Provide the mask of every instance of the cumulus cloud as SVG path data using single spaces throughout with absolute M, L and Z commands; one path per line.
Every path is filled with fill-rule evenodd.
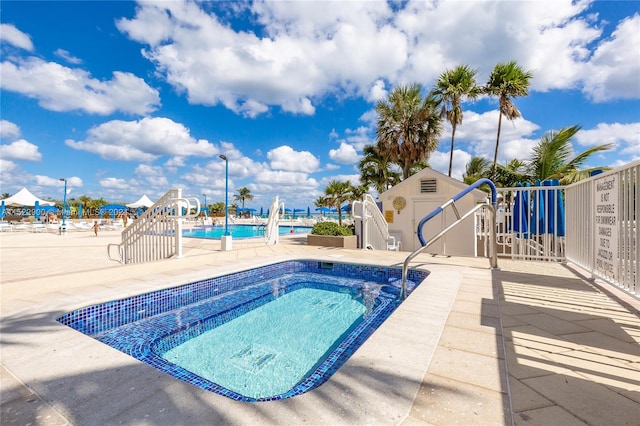
M 21 139 L 6 145 L 0 145 L 0 155 L 3 159 L 10 160 L 37 161 L 41 161 L 42 156 L 39 150 L 38 146 L 34 145 L 23 139 Z
M 601 22 L 588 13 L 590 1 L 557 0 L 534 2 L 428 2 L 411 0 L 391 7 L 389 2 L 331 2 L 330 8 L 323 2 L 279 2 L 219 3 L 215 14 L 191 2 L 149 2 L 140 4 L 133 18 L 118 20 L 117 27 L 130 38 L 146 46 L 144 53 L 166 80 L 195 104 L 222 105 L 236 113 L 251 117 L 266 113 L 272 105 L 294 114 L 314 115 L 318 101 L 327 95 L 356 96 L 372 102 L 384 98 L 387 87 L 414 81 L 434 81 L 443 69 L 467 62 L 480 70 L 479 80 L 485 80 L 496 63 L 514 59 L 526 69 L 533 71 L 532 90 L 572 89 L 581 87 L 595 99 L 639 96 L 614 87 L 637 83 L 638 59 L 638 15 L 623 24 L 603 43 Z M 225 18 L 240 15 L 257 23 L 256 32 L 234 28 L 234 22 Z
M 20 130 L 19 126 L 14 123 L 7 120 L 2 119 L 0 122 L 0 138 L 4 139 L 15 138 L 20 135 Z
M 157 109 L 160 103 L 158 91 L 147 85 L 144 80 L 128 72 L 115 71 L 111 80 L 101 81 L 91 77 L 90 73 L 82 69 L 65 67 L 53 62 L 47 62 L 35 57 L 30 57 L 13 61 L 4 61 L 0 69 L 0 87 L 4 90 L 15 92 L 36 100 L 42 108 L 58 112 L 78 110 L 93 114 L 106 115 L 117 111 L 139 115 L 145 115 Z
M 584 90 L 595 102 L 601 102 L 613 99 L 640 99 L 640 81 L 638 77 L 640 73 L 640 13 L 626 19 L 620 23 L 612 34 L 611 38 L 601 43 L 597 48 L 586 71 Z
M 32 42 L 30 36 L 17 29 L 14 25 L 8 24 L 0 24 L 0 41 L 28 51 L 33 51 L 34 47 Z
M 630 155 L 634 158 L 640 156 L 640 123 L 632 123 L 628 124 L 616 123 L 610 124 L 599 124 L 596 128 L 587 130 L 583 129 L 578 132 L 574 137 L 578 144 L 588 148 L 599 145 L 613 143 L 614 149 L 624 154 Z
M 317 171 L 319 164 L 319 160 L 311 153 L 307 151 L 296 151 L 289 146 L 285 145 L 269 151 L 266 156 L 270 162 L 270 167 L 275 170 L 280 170 L 288 172 L 303 172 L 308 173 Z
M 334 161 L 338 163 L 345 164 L 353 164 L 359 160 L 359 156 L 353 146 L 349 144 L 343 142 L 338 149 L 331 149 L 329 152 L 329 157 Z
M 115 120 L 104 123 L 89 130 L 85 141 L 66 140 L 65 144 L 75 149 L 96 153 L 105 159 L 127 161 L 151 161 L 163 155 L 174 156 L 203 156 L 208 157 L 214 155 L 219 151 L 214 145 L 205 140 L 197 140 L 192 137 L 186 127 L 167 118 L 146 118 L 136 121 L 127 121 Z

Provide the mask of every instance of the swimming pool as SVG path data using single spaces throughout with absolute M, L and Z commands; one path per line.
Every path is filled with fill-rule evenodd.
M 310 260 L 297 260 L 278 263 L 114 301 L 79 309 L 61 316 L 58 321 L 96 339 L 181 380 L 236 400 L 247 401 L 263 401 L 284 399 L 307 392 L 327 381 L 401 303 L 398 297 L 401 269 L 377 266 Z M 289 296 L 314 290 L 311 305 L 325 305 L 333 313 L 339 304 L 360 305 L 361 312 L 347 320 L 337 339 L 329 339 L 328 347 L 319 351 L 319 357 L 311 361 L 302 377 L 296 377 L 287 385 L 274 391 L 261 389 L 244 392 L 215 377 L 204 377 L 172 361 L 172 351 L 184 344 L 230 324 L 235 320 L 247 317 Z M 241 374 L 247 374 L 246 382 L 276 367 L 271 363 L 281 351 L 271 340 L 259 342 L 246 342 L 228 351 L 226 366 L 216 365 L 213 369 L 235 368 Z M 425 279 L 429 272 L 409 269 L 409 292 Z M 292 345 L 300 352 L 311 351 L 310 344 L 296 340 Z M 266 317 L 256 322 L 274 326 L 282 321 L 282 317 L 272 318 Z M 224 333 L 237 340 L 238 330 L 232 327 Z M 208 354 L 203 360 L 213 357 Z
M 225 226 L 207 226 L 205 227 L 199 227 L 183 230 L 183 236 L 188 237 L 200 238 L 219 239 L 225 234 Z M 228 225 L 229 231 L 233 238 L 245 238 L 264 237 L 265 231 L 264 225 Z M 292 233 L 297 234 L 307 234 L 311 232 L 312 227 L 306 226 L 279 226 L 279 234 L 284 235 Z

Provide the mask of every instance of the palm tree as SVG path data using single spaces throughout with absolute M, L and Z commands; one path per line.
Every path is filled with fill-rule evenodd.
M 496 174 L 499 140 L 500 136 L 502 116 L 504 115 L 509 121 L 521 117 L 521 113 L 513 103 L 510 98 L 528 95 L 529 81 L 533 78 L 533 74 L 529 71 L 524 71 L 514 60 L 506 63 L 500 63 L 495 66 L 484 89 L 485 93 L 499 97 L 499 117 L 497 135 L 494 157 L 492 177 L 495 178 Z
M 554 178 L 559 179 L 562 184 L 568 184 L 576 182 L 589 176 L 592 171 L 604 168 L 600 167 L 578 170 L 590 156 L 595 153 L 613 148 L 614 144 L 604 144 L 593 147 L 573 157 L 574 151 L 571 142 L 571 138 L 582 128 L 577 125 L 564 128 L 559 131 L 550 131 L 544 134 L 538 143 L 533 149 L 533 153 L 527 164 L 527 171 L 532 181 L 537 179 L 542 180 Z
M 328 203 L 336 208 L 338 213 L 339 225 L 342 225 L 342 216 L 341 207 L 342 203 L 350 199 L 352 192 L 352 186 L 349 181 L 343 182 L 332 180 L 325 189 L 325 195 Z
M 466 98 L 474 100 L 482 93 L 482 89 L 477 85 L 476 80 L 477 70 L 472 69 L 466 65 L 460 65 L 455 68 L 442 73 L 431 93 L 441 103 L 441 117 L 446 117 L 452 127 L 451 143 L 448 176 L 451 177 L 454 146 L 454 141 L 457 125 L 462 124 L 463 117 L 463 113 L 460 105 Z
M 513 187 L 520 183 L 526 182 L 530 180 L 526 172 L 526 164 L 522 161 L 517 159 L 513 159 L 505 166 L 498 164 L 496 168 L 495 177 L 492 179 L 497 186 L 504 187 Z
M 427 160 L 430 154 L 437 149 L 439 137 L 442 131 L 441 117 L 436 113 L 437 101 L 429 95 L 423 100 L 421 93 L 423 87 L 417 83 L 406 86 L 400 86 L 393 89 L 386 100 L 379 101 L 375 107 L 378 114 L 377 129 L 377 149 L 380 155 L 388 155 L 393 162 L 403 163 L 403 179 L 409 178 L 411 166 L 420 161 Z
M 489 160 L 483 157 L 474 156 L 470 160 L 466 165 L 465 171 L 463 174 L 463 181 L 468 185 L 472 184 L 478 180 L 489 176 L 491 169 L 491 164 Z
M 237 190 L 238 194 L 234 195 L 234 200 L 237 201 L 241 201 L 243 210 L 245 206 L 245 200 L 249 200 L 249 201 L 253 200 L 254 196 L 251 193 L 250 189 L 246 188 L 248 187 L 244 187 Z
M 380 155 L 374 145 L 366 145 L 363 150 L 363 157 L 360 161 L 358 166 L 360 171 L 360 179 L 366 187 L 373 186 L 379 194 L 400 182 L 400 174 L 392 170 L 393 163 L 391 161 L 389 155 Z

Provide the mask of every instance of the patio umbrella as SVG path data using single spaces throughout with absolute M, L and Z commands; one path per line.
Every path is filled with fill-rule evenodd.
M 40 201 L 36 200 L 34 206 L 34 215 L 35 219 L 39 220 L 40 214 L 39 202 Z
M 539 180 L 536 180 L 536 188 L 532 194 L 532 202 L 531 221 L 530 220 L 531 229 L 530 230 L 532 234 L 542 234 L 546 232 L 545 223 L 545 211 L 544 207 L 545 203 L 545 195 L 546 191 L 539 188 L 541 185 Z
M 77 212 L 78 218 L 79 219 L 83 218 L 82 217 L 83 212 L 83 208 L 82 204 L 78 204 Z
M 122 213 L 126 211 L 127 211 L 127 207 L 122 205 L 114 204 L 108 204 L 110 205 L 105 205 L 100 207 L 99 210 L 99 214 L 101 218 L 105 213 L 110 214 L 111 219 L 114 219 L 116 214 L 118 213 Z
M 528 229 L 529 207 L 529 198 L 527 190 L 517 190 L 514 202 L 513 213 L 512 230 L 516 232 L 518 237 L 528 238 Z M 519 182 L 516 187 L 523 187 Z M 527 182 L 528 188 L 530 186 Z
M 565 219 L 564 202 L 562 192 L 560 189 L 551 189 L 546 191 L 547 193 L 546 202 L 547 210 L 546 208 L 547 222 L 547 232 L 556 236 L 561 237 L 565 237 Z M 559 186 L 559 181 L 555 179 L 543 181 L 543 185 L 551 187 Z
M 293 209 L 293 218 L 296 218 L 296 214 L 299 213 L 304 213 L 305 210 L 303 209 Z
M 2 200 L 0 204 L 0 218 L 3 219 L 4 219 L 5 215 L 6 215 L 5 204 L 4 200 Z
M 311 217 L 311 211 L 309 206 L 307 209 L 307 216 L 308 218 Z
M 262 217 L 263 215 L 263 208 L 261 205 L 259 215 L 260 216 Z

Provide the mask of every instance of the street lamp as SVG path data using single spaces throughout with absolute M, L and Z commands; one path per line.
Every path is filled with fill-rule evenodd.
M 67 179 L 65 178 L 60 178 L 59 180 L 64 182 L 64 187 L 63 204 L 62 219 L 62 223 L 61 225 L 63 229 L 66 229 L 66 214 L 65 216 L 66 209 L 66 205 L 67 185 Z
M 228 224 L 228 160 L 226 156 L 222 154 L 218 157 L 225 161 L 225 231 L 224 235 L 229 237 Z
M 206 198 L 206 194 L 202 194 L 204 197 L 204 208 L 206 208 L 207 204 Z

